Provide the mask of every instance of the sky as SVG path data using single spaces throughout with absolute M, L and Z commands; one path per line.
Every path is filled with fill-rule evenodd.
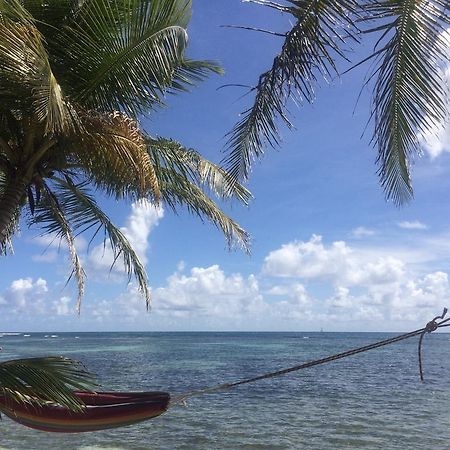
M 444 126 L 427 140 L 422 157 L 416 160 L 413 168 L 414 200 L 400 208 L 386 201 L 378 181 L 375 162 L 376 152 L 370 142 L 370 127 L 363 133 L 369 116 L 371 93 L 365 89 L 357 102 L 367 67 L 362 67 L 318 88 L 315 104 L 289 108 L 296 130 L 282 129 L 283 141 L 280 150 L 267 150 L 265 157 L 254 165 L 248 186 L 254 197 L 248 208 L 233 202 L 220 205 L 252 235 L 251 256 L 239 250 L 229 251 L 224 237 L 213 225 L 181 211 L 176 215 L 168 209 L 143 203 L 116 202 L 99 196 L 98 201 L 134 245 L 148 272 L 152 293 L 152 306 L 149 313 L 135 283 L 127 278 L 119 266 L 110 271 L 111 255 L 101 244 L 88 246 L 89 237 L 77 237 L 77 245 L 88 277 L 80 316 L 76 315 L 76 286 L 67 280 L 70 273 L 67 251 L 59 242 L 23 225 L 14 242 L 14 254 L 0 259 L 0 331 L 320 331 L 401 331 L 419 328 L 450 304 L 450 127 Z M 217 88 L 227 84 L 255 85 L 259 74 L 268 69 L 281 44 L 281 37 L 223 26 L 242 25 L 284 31 L 289 27 L 289 17 L 268 8 L 236 0 L 194 0 L 193 16 L 189 29 L 189 57 L 219 61 L 225 71 L 225 76 L 212 76 L 189 93 L 167 97 L 167 106 L 141 122 L 148 133 L 176 139 L 216 162 L 222 160 L 226 134 L 253 100 L 239 87 Z M 349 55 L 356 62 L 368 48 L 357 47 Z

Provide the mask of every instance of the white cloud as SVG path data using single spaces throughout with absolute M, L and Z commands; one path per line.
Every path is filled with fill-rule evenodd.
M 366 228 L 366 227 L 361 226 L 352 230 L 352 236 L 356 238 L 362 238 L 371 236 L 375 235 L 375 231 L 371 229 Z
M 434 133 L 430 133 L 425 137 L 426 143 L 425 147 L 431 158 L 434 159 L 439 156 L 444 152 L 449 153 L 450 151 L 450 126 L 447 124 L 437 129 Z M 450 83 L 450 75 L 448 79 Z
M 66 316 L 75 313 L 75 309 L 74 305 L 70 306 L 71 301 L 70 297 L 64 296 L 57 300 L 53 301 L 53 308 L 57 316 Z
M 431 130 L 421 138 L 426 150 L 432 159 L 436 158 L 445 152 L 450 153 L 450 121 L 448 115 L 445 123 L 438 124 L 435 128 Z M 443 68 L 443 78 L 447 92 L 449 94 L 448 87 L 450 84 L 450 65 Z M 450 59 L 450 28 L 441 35 L 442 39 L 449 50 L 448 51 L 448 56 Z
M 284 321 L 310 320 L 312 301 L 304 286 L 298 283 L 271 289 L 270 295 L 277 295 L 283 297 L 274 302 L 264 298 L 255 275 L 245 277 L 240 274 L 226 274 L 217 264 L 205 268 L 193 267 L 187 276 L 176 270 L 167 280 L 166 284 L 152 291 L 153 302 L 150 314 L 145 314 L 145 303 L 135 284 L 130 282 L 127 292 L 119 296 L 109 307 L 120 312 L 121 320 L 130 323 L 153 323 L 157 326 L 164 324 L 177 328 L 187 323 L 192 330 L 192 322 L 202 329 L 268 329 Z M 98 315 L 103 316 L 102 311 L 97 310 Z
M 374 260 L 371 259 L 371 255 L 367 256 L 362 251 L 355 251 L 342 241 L 337 241 L 326 247 L 322 242 L 322 237 L 315 235 L 307 242 L 297 241 L 286 244 L 280 248 L 269 253 L 264 262 L 263 273 L 268 276 L 288 278 L 298 278 L 308 280 L 315 280 L 328 281 L 335 285 L 350 286 L 369 284 L 390 283 L 400 278 L 404 271 L 404 263 L 397 258 L 390 256 L 379 257 Z
M 387 285 L 378 285 L 368 286 L 362 293 L 355 295 L 347 288 L 340 287 L 336 289 L 335 294 L 326 301 L 332 315 L 336 321 L 353 320 L 364 320 L 368 323 L 377 323 L 380 328 L 387 322 L 402 324 L 406 322 L 412 322 L 422 323 L 440 312 L 444 305 L 448 305 L 450 298 L 450 288 L 447 274 L 442 272 L 434 272 L 418 278 L 406 277 L 398 282 Z
M 13 312 L 34 312 L 41 313 L 45 309 L 44 304 L 45 295 L 48 291 L 47 283 L 45 279 L 39 278 L 35 281 L 31 278 L 19 278 L 21 279 L 14 280 L 6 291 L 2 296 L 2 304 Z
M 416 220 L 417 221 L 403 221 L 396 224 L 400 227 L 400 228 L 412 230 L 424 230 L 429 229 L 427 225 L 421 222 Z
M 258 310 L 262 305 L 262 297 L 259 291 L 258 283 L 254 274 L 244 278 L 241 274 L 232 274 L 228 276 L 223 272 L 217 264 L 206 268 L 193 267 L 188 276 L 177 272 L 167 279 L 167 285 L 154 290 L 154 311 L 163 314 L 170 314 L 174 313 L 178 315 L 190 316 L 204 315 L 231 318 L 236 318 Z
M 450 289 L 448 275 L 444 270 L 426 270 L 427 265 L 420 266 L 407 249 L 372 247 L 353 246 L 343 241 L 325 243 L 320 236 L 312 236 L 310 240 L 290 242 L 269 253 L 265 259 L 261 274 L 228 273 L 218 265 L 189 268 L 181 261 L 162 285 L 152 287 L 153 304 L 150 313 L 146 313 L 145 302 L 134 282 L 129 284 L 126 292 L 107 297 L 100 293 L 90 294 L 79 323 L 83 323 L 91 329 L 230 330 L 318 330 L 322 328 L 329 330 L 400 330 L 421 325 L 438 313 L 444 305 L 450 306 Z M 75 313 L 71 299 L 50 290 L 45 279 L 22 278 L 12 282 L 0 295 L 0 307 L 5 318 L 10 313 L 36 318 L 48 318 L 56 323 L 73 327 L 71 320 Z M 432 245 L 424 238 L 427 247 L 447 248 L 437 243 Z
M 131 212 L 126 221 L 126 226 L 121 228 L 121 230 L 141 260 L 144 265 L 147 261 L 148 239 L 151 232 L 158 224 L 164 214 L 162 207 L 156 207 L 144 200 L 131 204 Z M 100 244 L 93 248 L 88 257 L 88 261 L 92 268 L 102 271 L 109 271 L 114 260 L 114 254 L 107 239 L 106 245 Z M 124 272 L 124 267 L 118 261 L 114 268 L 116 272 Z

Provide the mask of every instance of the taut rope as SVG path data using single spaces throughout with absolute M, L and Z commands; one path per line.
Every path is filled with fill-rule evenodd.
M 407 333 L 347 351 L 287 368 L 253 377 L 233 382 L 225 383 L 214 386 L 192 391 L 172 397 L 171 404 L 176 404 L 183 403 L 188 399 L 192 397 L 201 395 L 230 389 L 237 386 L 283 375 L 293 372 L 323 364 L 331 362 L 398 342 L 420 335 L 418 347 L 420 377 L 423 382 L 422 351 L 422 344 L 424 335 L 435 331 L 439 328 L 450 326 L 450 318 L 444 319 L 448 308 L 444 308 L 443 313 L 433 319 L 423 328 Z M 439 322 L 435 322 L 439 319 L 443 319 Z

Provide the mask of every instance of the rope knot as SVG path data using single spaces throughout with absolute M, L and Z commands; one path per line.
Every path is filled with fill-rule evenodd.
M 430 333 L 435 331 L 438 329 L 438 325 L 435 320 L 434 318 L 432 321 L 428 322 L 425 328 L 425 332 Z

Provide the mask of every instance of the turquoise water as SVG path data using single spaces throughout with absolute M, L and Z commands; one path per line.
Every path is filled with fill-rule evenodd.
M 417 340 L 413 339 L 339 361 L 277 378 L 239 387 L 227 392 L 212 394 L 190 400 L 187 407 L 175 407 L 162 416 L 141 424 L 110 431 L 70 435 L 50 434 L 25 428 L 5 418 L 0 423 L 0 449 L 20 449 L 93 449 L 314 449 L 323 450 L 346 449 L 437 449 L 450 449 L 450 334 L 426 335 L 424 351 L 426 383 L 419 382 L 417 362 Z M 97 373 L 105 390 L 163 390 L 175 394 L 263 373 L 367 344 L 391 336 L 385 333 L 114 333 L 59 334 L 31 334 L 31 336 L 5 336 L 0 339 L 0 359 L 48 355 L 64 355 L 80 360 L 91 370 Z

